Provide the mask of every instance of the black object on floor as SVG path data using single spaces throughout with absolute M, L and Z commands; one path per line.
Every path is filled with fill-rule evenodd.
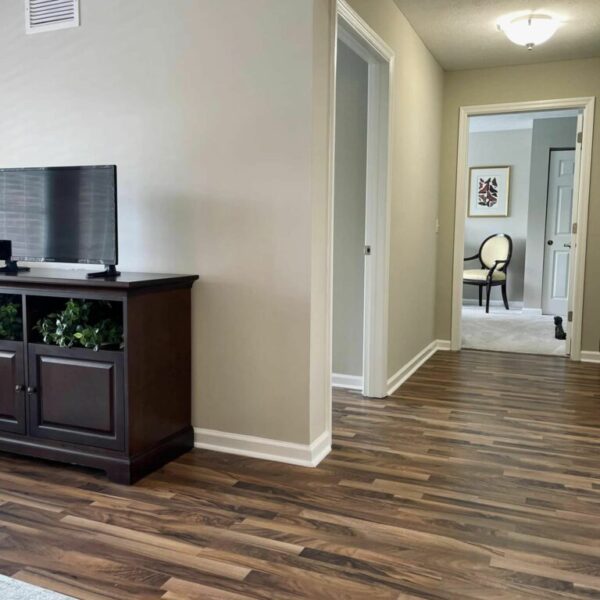
M 559 340 L 565 340 L 567 336 L 562 325 L 563 319 L 559 316 L 555 316 L 554 318 L 555 330 L 555 338 Z

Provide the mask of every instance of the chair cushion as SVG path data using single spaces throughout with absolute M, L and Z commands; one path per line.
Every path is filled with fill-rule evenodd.
M 489 271 L 486 269 L 472 269 L 468 270 L 463 270 L 463 280 L 480 281 L 486 281 Z M 506 273 L 497 270 L 493 272 L 492 280 L 497 281 L 502 281 L 506 280 Z

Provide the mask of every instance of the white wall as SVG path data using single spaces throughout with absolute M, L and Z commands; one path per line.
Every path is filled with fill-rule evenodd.
M 466 217 L 465 232 L 465 256 L 471 256 L 477 253 L 482 241 L 491 234 L 504 233 L 510 235 L 513 241 L 513 255 L 508 271 L 507 291 L 510 302 L 523 302 L 523 296 L 530 181 L 532 129 L 473 133 L 469 134 L 469 152 L 468 161 L 469 167 L 484 166 L 510 166 L 509 217 Z M 476 286 L 464 285 L 464 298 L 469 299 L 477 298 L 478 290 Z M 501 300 L 500 288 L 492 288 L 492 299 Z M 465 262 L 465 268 L 480 268 L 477 261 Z
M 338 44 L 336 83 L 336 134 L 334 224 L 333 295 L 333 373 L 362 376 L 364 303 L 364 259 L 367 132 L 368 84 L 368 64 L 347 46 L 341 40 Z
M 315 230 L 316 221 L 326 232 L 329 65 L 329 4 L 328 0 L 87 0 L 83 2 L 81 28 L 25 36 L 23 2 L 0 2 L 0 166 L 22 166 L 117 163 L 118 167 L 121 269 L 127 270 L 200 273 L 193 297 L 193 422 L 200 427 L 301 443 L 310 442 L 326 428 L 325 375 L 310 360 L 311 352 L 325 356 L 326 336 L 318 337 L 325 309 L 314 309 L 313 292 L 325 279 L 326 237 Z

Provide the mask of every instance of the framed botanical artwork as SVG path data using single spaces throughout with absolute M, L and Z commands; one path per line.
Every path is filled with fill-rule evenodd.
M 508 217 L 509 210 L 510 166 L 491 166 L 489 167 L 470 167 L 470 174 L 468 212 L 468 217 Z

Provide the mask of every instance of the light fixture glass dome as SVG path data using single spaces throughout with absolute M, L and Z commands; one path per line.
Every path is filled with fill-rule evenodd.
M 531 50 L 535 46 L 543 43 L 550 39 L 556 32 L 560 25 L 559 20 L 547 14 L 527 14 L 501 19 L 498 23 L 498 28 L 505 33 L 509 40 L 518 45 L 524 46 Z

